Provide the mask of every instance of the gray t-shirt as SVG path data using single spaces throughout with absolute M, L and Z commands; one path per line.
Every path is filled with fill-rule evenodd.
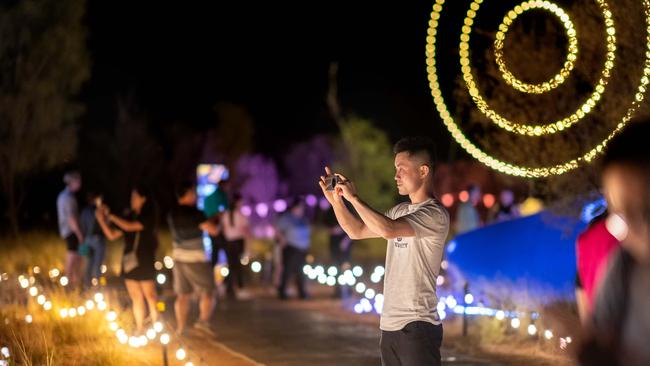
M 61 238 L 65 238 L 64 239 L 73 233 L 72 229 L 69 224 L 69 217 L 79 218 L 78 206 L 74 194 L 66 188 L 57 196 L 57 211 L 59 230 Z
M 419 204 L 401 203 L 389 210 L 385 215 L 392 219 L 403 218 L 408 221 L 416 233 L 415 237 L 405 237 L 388 240 L 386 259 L 384 285 L 384 301 L 383 310 L 380 322 L 380 329 L 386 331 L 395 331 L 400 330 L 409 323 L 415 321 L 425 321 L 436 325 L 441 323 L 437 310 L 436 280 L 439 273 L 445 243 L 449 229 L 449 214 L 438 201 L 433 198 Z
M 620 365 L 650 365 L 650 348 L 647 341 L 650 337 L 650 265 L 639 264 L 627 253 L 619 249 L 613 256 L 606 276 L 598 290 L 594 307 L 593 318 L 596 338 L 600 341 L 601 345 L 607 349 Z

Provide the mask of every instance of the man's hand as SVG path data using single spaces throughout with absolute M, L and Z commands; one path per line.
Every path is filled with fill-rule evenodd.
M 341 200 L 340 196 L 336 194 L 336 190 L 332 191 L 327 190 L 327 186 L 325 182 L 325 179 L 327 175 L 328 176 L 332 175 L 330 168 L 326 166 L 325 169 L 326 175 L 320 177 L 319 184 L 323 192 L 323 194 L 330 204 L 330 205 L 334 205 L 337 202 Z
M 338 178 L 338 183 L 335 188 L 335 191 L 338 196 L 343 196 L 347 200 L 351 202 L 357 195 L 357 191 L 355 186 L 352 182 L 342 175 L 337 173 Z

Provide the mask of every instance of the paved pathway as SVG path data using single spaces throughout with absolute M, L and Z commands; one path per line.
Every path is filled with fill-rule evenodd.
M 356 365 L 380 365 L 378 352 L 379 330 L 373 321 L 361 321 L 357 315 L 342 312 L 340 302 L 325 300 L 316 300 L 306 303 L 295 301 L 280 301 L 267 295 L 246 301 L 223 301 L 218 308 L 215 321 L 217 332 L 216 340 L 233 354 L 247 360 L 241 365 L 260 364 L 271 366 L 326 365 L 349 366 Z M 495 365 L 454 354 L 443 349 L 444 365 Z M 206 362 L 215 365 L 220 363 Z

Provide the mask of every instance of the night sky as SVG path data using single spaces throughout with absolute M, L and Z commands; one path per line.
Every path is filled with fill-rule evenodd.
M 115 102 L 117 95 L 133 93 L 139 107 L 145 111 L 155 126 L 181 122 L 202 129 L 216 126 L 213 107 L 218 100 L 225 100 L 243 104 L 252 114 L 256 125 L 256 145 L 260 152 L 278 153 L 290 143 L 321 132 L 337 132 L 325 105 L 329 63 L 339 61 L 339 92 L 344 110 L 370 119 L 389 133 L 392 141 L 409 134 L 426 134 L 439 140 L 441 153 L 447 150 L 450 141 L 438 118 L 431 99 L 426 76 L 424 46 L 431 4 L 419 1 L 385 4 L 374 2 L 315 2 L 250 4 L 242 2 L 175 3 L 110 1 L 88 1 L 89 45 L 93 61 L 92 76 L 81 96 L 88 109 L 82 123 L 109 126 L 115 121 Z

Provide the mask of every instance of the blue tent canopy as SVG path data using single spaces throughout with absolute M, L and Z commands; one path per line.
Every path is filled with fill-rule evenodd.
M 568 298 L 572 298 L 576 267 L 575 242 L 579 233 L 585 228 L 586 224 L 574 219 L 555 216 L 546 211 L 535 215 L 490 225 L 458 236 L 448 243 L 446 250 L 449 263 L 459 270 L 463 277 L 471 283 L 481 283 L 505 279 L 514 283 L 523 283 L 535 286 L 529 290 L 539 296 L 550 296 Z

